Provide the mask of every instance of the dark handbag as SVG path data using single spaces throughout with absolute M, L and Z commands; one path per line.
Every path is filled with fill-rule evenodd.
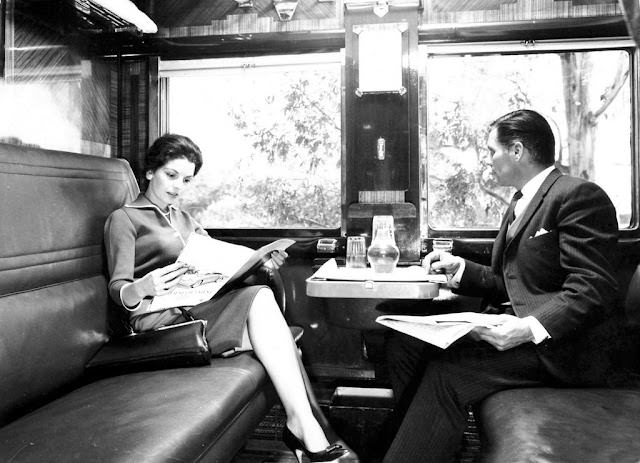
M 182 323 L 163 327 L 157 329 L 114 338 L 103 345 L 85 367 L 87 374 L 94 376 L 103 376 L 159 369 L 206 365 L 210 363 L 211 356 L 206 338 L 206 320 L 197 319 Z

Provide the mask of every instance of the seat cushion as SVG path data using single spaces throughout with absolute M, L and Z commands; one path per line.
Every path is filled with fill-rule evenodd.
M 617 389 L 515 389 L 496 393 L 483 402 L 480 408 L 479 420 L 483 436 L 483 462 L 519 463 L 530 462 L 596 463 L 605 462 L 617 463 L 638 462 L 640 457 L 640 391 Z
M 85 385 L 0 429 L 0 461 L 35 462 L 59 461 L 62 454 L 65 462 L 131 462 L 202 461 L 215 444 L 215 451 L 227 458 L 214 461 L 229 461 L 237 449 L 229 447 L 240 446 L 271 405 L 273 400 L 265 370 L 250 352 L 232 358 L 213 360 L 210 366 L 145 372 L 108 378 Z M 234 431 L 234 423 L 239 419 L 243 424 Z M 249 420 L 239 416 L 252 414 Z M 224 445 L 218 445 L 220 439 L 224 440 Z

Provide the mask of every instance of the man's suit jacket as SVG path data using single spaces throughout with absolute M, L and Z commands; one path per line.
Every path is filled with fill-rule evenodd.
M 571 381 L 577 376 L 584 383 L 582 376 L 595 367 L 589 363 L 598 347 L 590 344 L 590 335 L 595 327 L 611 316 L 614 307 L 617 290 L 613 261 L 615 256 L 618 230 L 615 208 L 604 191 L 594 183 L 562 174 L 556 169 L 549 174 L 516 224 L 512 238 L 508 240 L 506 213 L 494 245 L 490 267 L 467 261 L 458 291 L 464 294 L 483 296 L 488 304 L 499 308 L 501 303 L 510 302 L 517 317 L 534 316 L 552 337 L 538 346 L 543 363 L 552 375 L 562 380 Z

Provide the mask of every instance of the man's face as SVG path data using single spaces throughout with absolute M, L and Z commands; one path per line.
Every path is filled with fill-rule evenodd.
M 503 186 L 514 186 L 514 181 L 517 174 L 517 163 L 513 146 L 505 146 L 499 143 L 496 139 L 496 130 L 495 128 L 490 131 L 487 140 L 487 147 L 490 153 L 492 163 L 492 167 L 497 179 L 498 183 Z

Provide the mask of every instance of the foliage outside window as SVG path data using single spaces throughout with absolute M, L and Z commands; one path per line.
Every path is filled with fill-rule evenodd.
M 303 55 L 246 59 L 222 59 L 198 61 L 199 70 L 189 69 L 190 63 L 180 62 L 173 71 L 165 70 L 160 74 L 168 79 L 166 130 L 190 136 L 203 150 L 204 165 L 191 187 L 184 192 L 181 206 L 190 211 L 207 228 L 336 228 L 340 227 L 341 99 L 341 63 L 339 54 L 325 55 Z
M 426 154 L 422 160 L 422 183 L 424 218 L 423 229 L 468 229 L 497 228 L 513 192 L 510 188 L 499 187 L 492 172 L 489 154 L 486 149 L 487 125 L 501 115 L 515 109 L 530 108 L 542 113 L 549 121 L 556 135 L 556 164 L 563 172 L 595 181 L 606 190 L 616 206 L 620 227 L 628 227 L 631 219 L 632 190 L 630 54 L 624 49 L 623 50 L 552 51 L 536 53 L 468 54 L 428 54 L 426 62 Z

